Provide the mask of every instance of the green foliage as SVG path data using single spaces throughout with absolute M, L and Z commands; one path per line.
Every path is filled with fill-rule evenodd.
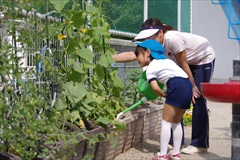
M 124 96 L 122 97 L 125 97 L 124 102 L 128 104 L 130 104 L 134 102 L 138 102 L 141 98 L 141 96 L 139 92 L 137 86 L 138 88 L 138 82 L 141 77 L 142 73 L 142 69 L 140 68 L 128 68 L 130 69 L 126 69 L 125 74 L 126 74 L 128 78 L 126 80 L 126 85 L 124 89 Z
M 59 22 L 51 23 L 48 19 L 40 20 L 33 16 L 24 18 L 15 13 L 11 8 L 4 15 L 5 19 L 1 21 L 4 37 L 8 36 L 12 38 L 12 43 L 6 41 L 1 43 L 0 66 L 1 85 L 0 102 L 0 124 L 1 130 L 0 139 L 4 142 L 0 144 L 1 151 L 9 152 L 18 155 L 24 159 L 31 159 L 35 157 L 41 158 L 49 155 L 54 159 L 54 154 L 60 150 L 55 143 L 62 140 L 64 145 L 73 144 L 77 144 L 76 134 L 72 134 L 65 126 L 66 122 L 71 122 L 75 123 L 81 120 L 86 121 L 90 121 L 94 124 L 106 127 L 111 123 L 115 124 L 119 128 L 124 127 L 114 120 L 117 114 L 124 109 L 123 100 L 121 94 L 124 86 L 118 75 L 117 69 L 110 67 L 110 63 L 114 61 L 111 56 L 114 52 L 107 43 L 110 38 L 109 29 L 109 25 L 106 21 L 104 16 L 101 12 L 101 3 L 104 1 L 99 1 L 96 5 L 81 3 L 75 0 L 68 0 L 64 1 L 50 0 L 51 4 L 46 2 L 46 11 L 48 6 L 55 8 L 57 15 L 63 19 L 63 23 Z M 6 3 L 7 6 L 14 4 L 22 9 L 32 9 L 38 2 L 25 0 L 17 3 Z M 31 66 L 24 68 L 22 59 L 31 59 Z M 99 141 L 95 136 L 88 140 L 92 143 Z M 62 9 L 71 2 L 73 4 L 69 9 Z M 41 47 L 46 45 L 48 49 L 45 50 Z M 59 45 L 59 50 L 53 45 Z M 41 68 L 41 72 L 36 72 Z M 84 138 L 83 134 L 79 135 Z M 64 39 L 65 35 L 68 39 Z
M 64 7 L 69 1 L 70 0 L 50 0 L 50 1 L 54 6 L 55 9 L 59 12 L 61 12 Z
M 192 103 L 190 109 L 187 109 L 184 115 L 183 116 L 183 124 L 186 126 L 191 126 L 192 124 L 192 116 L 193 106 Z

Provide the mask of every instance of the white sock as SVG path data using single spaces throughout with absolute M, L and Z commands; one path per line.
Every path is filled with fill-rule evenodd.
M 160 156 L 166 155 L 167 153 L 168 145 L 171 134 L 171 128 L 172 124 L 164 120 L 162 120 L 161 132 L 160 143 Z
M 172 125 L 173 135 L 173 144 L 174 142 L 172 153 L 174 155 L 180 153 L 180 150 L 182 138 L 183 131 L 182 130 L 181 122 L 177 123 L 173 123 Z

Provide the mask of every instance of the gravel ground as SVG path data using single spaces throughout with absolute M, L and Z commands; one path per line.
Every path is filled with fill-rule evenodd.
M 219 159 L 226 160 L 231 160 L 231 130 L 230 126 L 232 119 L 232 103 L 222 103 L 208 102 L 208 109 L 210 110 L 209 114 L 210 124 L 210 147 L 207 153 L 201 154 L 188 155 L 182 154 L 181 157 L 182 160 L 186 159 L 197 160 L 221 160 Z M 113 159 L 115 160 L 151 160 L 152 158 L 158 151 L 160 143 L 159 144 L 160 135 L 156 135 L 149 139 L 145 142 L 139 144 L 137 147 L 129 149 L 128 151 L 120 154 Z M 185 145 L 189 145 L 191 136 L 191 126 L 189 127 L 185 127 Z

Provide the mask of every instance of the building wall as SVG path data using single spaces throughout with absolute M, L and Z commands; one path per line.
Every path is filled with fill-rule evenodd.
M 240 59 L 240 48 L 239 44 L 237 40 L 233 40 L 228 38 L 228 22 L 226 17 L 220 5 L 221 4 L 212 4 L 212 0 L 192 0 L 192 33 L 200 35 L 205 37 L 209 40 L 212 45 L 214 49 L 216 54 L 215 69 L 213 75 L 213 81 L 217 82 L 228 81 L 233 75 L 233 59 Z

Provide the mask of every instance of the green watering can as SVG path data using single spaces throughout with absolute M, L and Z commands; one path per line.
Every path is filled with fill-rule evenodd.
M 138 82 L 138 86 L 137 86 L 139 91 L 144 97 L 140 98 L 142 99 L 140 100 L 122 112 L 121 112 L 117 115 L 117 119 L 121 118 L 120 117 L 120 116 L 133 109 L 147 101 L 156 99 L 158 96 L 152 89 L 150 84 L 148 82 L 146 76 L 146 72 L 145 70 L 142 74 L 142 75 L 139 81 Z M 158 82 L 159 87 L 162 89 L 164 88 L 164 85 L 163 84 Z

